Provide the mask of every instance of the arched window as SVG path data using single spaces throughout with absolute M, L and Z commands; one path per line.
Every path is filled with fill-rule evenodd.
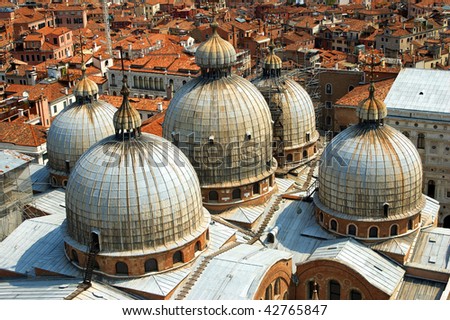
M 143 89 L 144 88 L 144 84 L 142 76 L 139 76 L 139 88 Z
M 340 294 L 341 288 L 339 282 L 338 282 L 334 280 L 330 280 L 329 283 L 329 300 L 340 300 Z
M 392 225 L 390 228 L 390 236 L 394 236 L 398 235 L 398 225 L 394 224 L 396 225 Z
M 325 92 L 326 94 L 331 95 L 332 93 L 332 84 L 328 83 L 327 83 L 325 87 Z
M 72 255 L 72 261 L 78 264 L 79 264 L 79 261 L 77 253 L 75 250 L 73 250 L 71 251 Z
M 148 77 L 145 77 L 144 80 L 144 87 L 145 89 L 149 89 L 149 84 Z
M 408 230 L 412 230 L 413 228 L 413 223 L 412 219 L 409 219 L 408 222 Z
M 324 220 L 324 216 L 322 212 L 320 212 L 319 215 L 319 220 L 322 224 Z
M 174 265 L 178 263 L 182 263 L 183 262 L 183 258 L 182 253 L 181 251 L 176 251 L 173 255 L 173 263 Z
M 330 221 L 330 229 L 333 231 L 337 231 L 337 221 L 333 219 L 331 220 Z
M 357 230 L 356 226 L 354 224 L 350 224 L 348 227 L 348 235 L 351 235 L 356 236 Z
M 160 91 L 164 91 L 164 82 L 162 78 L 160 78 L 159 81 L 159 89 Z
M 256 194 L 260 194 L 260 186 L 259 182 L 255 183 L 253 185 L 253 192 L 254 196 Z
M 117 95 L 116 91 L 113 91 L 113 96 L 116 96 Z
M 138 88 L 139 85 L 137 76 L 134 76 L 133 79 L 133 86 L 136 88 Z
M 200 241 L 197 241 L 195 245 L 195 252 L 201 251 L 201 245 Z
M 275 282 L 274 289 L 274 294 L 275 296 L 280 295 L 281 291 L 281 279 L 279 278 L 277 278 Z
M 232 193 L 232 199 L 241 199 L 241 190 L 239 189 L 234 189 Z
M 289 296 L 288 291 L 286 291 L 283 296 L 283 300 L 289 300 Z
M 186 80 L 183 80 L 182 83 L 182 85 L 185 85 L 187 83 Z
M 326 124 L 327 126 L 331 126 L 332 123 L 331 116 L 327 116 L 326 119 Z
M 123 275 L 128 275 L 128 267 L 126 263 L 122 262 L 117 262 L 115 266 L 116 270 L 116 274 Z
M 145 272 L 159 271 L 158 270 L 158 264 L 156 259 L 149 259 L 145 261 Z
M 286 160 L 288 162 L 292 162 L 293 160 L 293 155 L 292 154 L 288 154 Z
M 425 135 L 421 133 L 418 135 L 417 142 L 417 148 L 420 149 L 424 149 L 425 147 Z
M 377 238 L 378 236 L 378 228 L 374 226 L 370 228 L 369 231 L 369 238 Z
M 155 89 L 155 85 L 154 78 L 150 78 L 149 81 L 150 89 L 154 90 Z
M 265 295 L 265 300 L 272 300 L 273 296 L 272 284 L 268 284 L 270 285 L 266 288 Z
M 389 205 L 388 203 L 384 203 L 383 206 L 383 210 L 385 218 L 386 217 L 388 217 L 389 213 Z
M 350 292 L 350 300 L 362 300 L 362 296 L 360 292 L 358 290 L 352 289 Z
M 429 180 L 428 182 L 427 195 L 430 197 L 435 198 L 435 188 L 436 190 L 435 182 L 433 180 Z
M 449 215 L 444 218 L 443 227 L 446 228 L 450 228 L 450 215 Z
M 309 151 L 305 150 L 303 152 L 303 157 L 304 159 L 308 158 L 308 152 Z
M 314 290 L 318 291 L 317 292 L 317 295 L 319 295 L 319 285 L 314 281 L 310 281 L 308 282 L 307 291 L 307 298 L 308 300 L 312 300 L 314 297 Z
M 209 201 L 218 201 L 219 196 L 217 191 L 213 191 L 215 190 L 209 192 Z

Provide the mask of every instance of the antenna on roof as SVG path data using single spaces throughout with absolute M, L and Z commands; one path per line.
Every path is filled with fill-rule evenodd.
M 80 31 L 79 37 L 80 41 L 81 60 L 81 65 L 82 77 L 86 76 L 85 75 L 86 67 L 84 59 L 84 54 L 83 49 L 84 51 L 83 45 L 87 43 L 86 42 Z

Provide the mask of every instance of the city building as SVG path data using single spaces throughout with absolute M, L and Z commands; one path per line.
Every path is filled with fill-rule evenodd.
M 26 204 L 32 200 L 32 194 L 29 165 L 33 158 L 27 156 L 11 150 L 4 150 L 0 152 L 0 242 L 4 239 L 22 223 L 22 219 L 23 209 Z

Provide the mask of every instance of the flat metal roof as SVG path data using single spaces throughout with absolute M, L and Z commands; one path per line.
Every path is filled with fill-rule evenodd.
M 0 150 L 0 176 L 25 164 L 30 162 L 34 159 L 33 158 L 15 151 L 11 150 Z
M 30 175 L 32 183 L 32 188 L 34 192 L 38 192 L 42 193 L 45 192 L 51 188 L 50 180 L 50 176 L 47 165 L 42 165 L 35 163 L 31 163 L 30 166 Z
M 265 247 L 243 244 L 241 244 L 236 247 L 229 250 L 213 258 L 209 263 L 197 281 L 191 289 L 186 299 L 189 300 L 247 300 L 253 298 L 264 276 L 272 265 L 281 260 L 286 260 L 290 259 L 292 255 L 286 252 L 264 248 Z
M 61 214 L 65 216 L 66 212 L 65 205 L 65 190 L 61 188 L 57 189 L 53 189 L 46 193 L 35 196 L 29 206 L 39 210 L 49 215 L 54 214 Z
M 29 275 L 33 275 L 34 271 L 35 263 L 50 255 L 59 246 L 63 247 L 62 238 L 59 228 L 66 215 L 51 215 L 42 217 L 26 220 L 5 239 L 0 244 L 0 269 L 6 270 L 20 274 Z
M 406 276 L 403 281 L 400 287 L 397 295 L 396 300 L 440 300 L 443 293 L 447 284 L 434 281 L 430 280 L 420 279 L 412 277 Z
M 450 257 L 449 253 L 450 243 L 450 229 L 433 227 L 435 228 L 431 228 L 422 230 L 418 237 L 412 257 L 409 264 L 415 266 L 423 268 L 428 270 L 432 270 L 450 273 Z
M 387 294 L 391 295 L 398 286 L 405 274 L 405 270 L 397 265 L 393 262 L 383 257 L 371 249 L 353 239 L 349 238 L 347 239 L 340 239 L 325 241 L 315 250 L 308 260 L 330 259 L 345 264 L 360 274 L 370 283 Z
M 438 113 L 450 113 L 450 72 L 439 70 L 420 69 L 410 68 L 406 68 L 401 70 L 384 101 L 388 109 L 396 109 L 412 111 L 418 111 Z
M 68 278 L 42 277 L 37 278 L 15 279 L 9 279 L 0 281 L 0 300 L 4 299 L 8 300 L 12 299 L 29 300 L 63 300 L 77 290 L 79 285 L 83 279 Z M 128 300 L 133 299 L 131 296 L 112 287 L 93 281 L 90 287 L 76 295 L 72 300 Z

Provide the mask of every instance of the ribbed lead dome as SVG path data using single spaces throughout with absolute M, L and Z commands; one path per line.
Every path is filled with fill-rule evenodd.
M 47 141 L 48 165 L 51 173 L 57 176 L 68 176 L 70 171 L 74 166 L 79 157 L 92 145 L 102 139 L 114 133 L 114 127 L 112 121 L 116 108 L 105 102 L 97 99 L 98 88 L 94 82 L 88 79 L 83 72 L 83 77 L 78 83 L 74 91 L 76 100 L 58 114 L 52 123 L 48 133 Z M 61 184 L 61 182 L 53 179 L 53 184 Z M 90 90 L 86 86 L 90 86 Z
M 201 68 L 224 68 L 229 67 L 235 63 L 236 59 L 236 52 L 232 44 L 225 40 L 221 38 L 216 29 L 219 26 L 215 22 L 211 24 L 213 31 L 211 38 L 199 46 L 196 51 L 195 58 L 196 64 Z
M 420 157 L 416 149 L 409 139 L 400 132 L 387 125 L 382 126 L 360 123 L 345 130 L 333 139 L 323 153 L 319 170 L 319 201 L 334 212 L 367 218 L 384 218 L 383 204 L 388 203 L 390 215 L 406 215 L 413 212 L 417 213 L 422 204 L 422 167 Z
M 188 159 L 178 152 L 170 142 L 151 134 L 143 134 L 139 138 L 122 141 L 114 136 L 110 136 L 93 146 L 81 157 L 71 175 L 66 192 L 67 229 L 69 237 L 83 245 L 88 246 L 93 229 L 100 234 L 101 253 L 115 254 L 129 252 L 136 254 L 152 253 L 170 250 L 181 246 L 193 240 L 207 229 L 209 221 L 209 214 L 202 206 L 202 199 L 198 179 Z
M 383 124 L 381 116 L 386 113 L 379 114 L 360 110 L 360 114 L 365 114 L 369 118 L 362 118 L 359 124 L 349 127 L 334 138 L 323 153 L 319 170 L 319 190 L 316 204 L 327 212 L 337 215 L 347 215 L 354 216 L 356 220 L 361 219 L 383 219 L 395 217 L 405 217 L 419 213 L 423 206 L 422 183 L 422 165 L 420 157 L 415 147 L 408 138 L 398 131 L 387 125 Z M 374 88 L 371 84 L 369 100 L 374 100 Z M 360 104 L 360 108 L 365 108 L 367 100 Z M 389 212 L 383 210 L 385 205 L 389 207 Z
M 124 78 L 122 90 L 123 102 L 115 116 L 116 134 L 108 137 L 97 143 L 84 153 L 77 163 L 68 183 L 66 195 L 67 230 L 68 237 L 67 242 L 77 247 L 89 245 L 93 231 L 98 235 L 100 254 L 118 257 L 123 256 L 150 255 L 177 249 L 199 238 L 207 230 L 209 222 L 209 213 L 202 207 L 202 199 L 198 178 L 188 159 L 182 154 L 168 140 L 149 134 L 141 134 L 140 123 L 133 120 L 135 110 L 128 102 L 128 89 Z
M 174 143 L 185 153 L 196 170 L 208 209 L 219 211 L 234 204 L 246 202 L 259 197 L 263 199 L 274 190 L 273 179 L 276 163 L 272 157 L 272 128 L 270 111 L 264 98 L 254 85 L 247 80 L 231 73 L 231 64 L 235 59 L 235 52 L 231 44 L 220 38 L 214 28 L 214 35 L 196 51 L 196 59 L 202 68 L 202 75 L 190 81 L 178 90 L 167 109 L 163 125 L 163 136 Z
M 253 81 L 253 82 L 263 95 L 269 106 L 274 126 L 274 141 L 282 142 L 285 154 L 291 150 L 301 148 L 316 142 L 319 138 L 319 134 L 316 129 L 315 111 L 312 100 L 304 88 L 296 81 L 286 77 L 281 76 L 282 61 L 274 52 L 274 45 L 270 44 L 270 52 L 264 61 L 263 75 Z M 283 162 L 277 157 L 279 164 Z

